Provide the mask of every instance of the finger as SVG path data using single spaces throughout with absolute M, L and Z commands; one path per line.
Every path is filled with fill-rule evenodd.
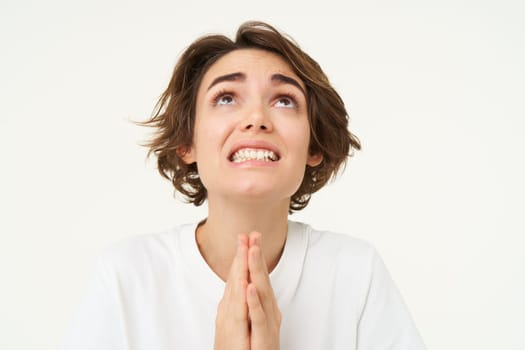
M 223 298 L 221 301 L 224 310 L 231 310 L 226 312 L 231 312 L 230 316 L 237 322 L 246 322 L 247 318 L 246 288 L 248 283 L 247 278 L 248 274 L 247 251 L 248 237 L 245 235 L 239 235 L 237 245 L 236 252 L 232 262 L 226 283 Z
M 248 236 L 249 243 L 248 247 L 257 246 L 260 248 L 262 248 L 262 236 L 259 232 L 255 231 L 252 231 Z
M 250 279 L 257 282 L 260 293 L 260 289 L 264 284 L 268 284 L 270 288 L 270 281 L 269 277 L 268 268 L 262 252 L 262 238 L 260 233 L 256 232 L 252 232 L 249 236 L 248 261 L 248 268 L 250 275 Z
M 247 279 L 248 268 L 247 263 L 248 239 L 246 235 L 242 234 L 238 236 L 237 245 L 235 253 L 230 269 L 228 277 L 228 282 L 231 278 L 232 282 L 236 278 Z
M 249 248 L 254 247 L 258 247 L 262 253 L 262 236 L 263 235 L 255 231 L 250 233 L 248 237 L 249 241 Z M 261 266 L 263 271 L 267 274 L 268 274 L 268 269 L 266 263 L 264 259 L 264 255 L 262 254 L 261 255 L 263 264 Z
M 256 328 L 260 328 L 266 325 L 266 316 L 262 305 L 258 295 L 256 286 L 251 282 L 247 287 L 247 296 L 248 312 L 252 327 L 253 332 L 257 332 L 259 330 Z
M 246 322 L 248 317 L 247 298 L 246 293 L 248 282 L 245 280 L 239 280 L 236 284 L 234 288 L 234 292 L 232 293 L 232 297 L 231 304 L 232 302 L 232 307 L 236 320 L 242 322 Z
M 224 296 L 228 296 L 237 290 L 238 284 L 242 281 L 247 281 L 248 279 L 247 252 L 248 254 L 248 238 L 245 234 L 238 235 L 236 251 L 231 265 L 226 283 L 225 289 Z
M 248 248 L 248 236 L 245 234 L 239 234 L 237 242 L 237 249 L 236 256 L 234 260 L 235 262 L 234 273 L 239 279 L 246 280 L 248 279 L 248 264 L 247 260 Z
M 251 231 L 249 235 L 249 246 L 261 244 L 260 243 L 261 234 L 260 233 L 256 231 Z
M 265 261 L 261 250 L 259 246 L 250 246 L 248 257 L 248 262 L 250 277 L 250 282 L 254 284 L 257 288 L 257 293 L 261 303 L 266 313 L 272 312 L 276 308 L 276 303 Z

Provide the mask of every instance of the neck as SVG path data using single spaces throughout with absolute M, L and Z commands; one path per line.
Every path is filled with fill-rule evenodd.
M 277 264 L 282 253 L 286 239 L 287 231 L 289 201 L 282 201 L 278 203 L 255 203 L 251 201 L 247 203 L 236 201 L 218 200 L 214 198 L 208 198 L 208 217 L 204 223 L 197 228 L 197 242 L 202 255 L 208 264 L 217 275 L 225 281 L 227 278 L 237 245 L 237 235 L 242 234 L 247 234 L 253 231 L 259 232 L 262 237 L 262 250 L 269 272 L 273 270 Z

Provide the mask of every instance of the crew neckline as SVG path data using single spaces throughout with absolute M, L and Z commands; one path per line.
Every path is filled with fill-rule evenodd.
M 304 224 L 292 221 L 288 221 L 288 231 L 283 252 L 276 266 L 270 274 L 270 279 L 278 304 L 281 309 L 287 305 L 293 296 L 298 285 L 301 277 L 304 259 L 306 255 L 308 240 L 309 226 Z M 200 222 L 196 222 L 191 224 L 185 225 L 182 229 L 180 237 L 181 243 L 181 252 L 184 256 L 189 274 L 190 278 L 194 279 L 204 292 L 209 294 L 214 298 L 221 298 L 224 291 L 225 283 L 210 267 L 205 260 L 200 251 L 196 239 L 196 230 Z

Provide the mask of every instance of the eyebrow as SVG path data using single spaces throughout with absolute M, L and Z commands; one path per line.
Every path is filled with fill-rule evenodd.
M 246 78 L 246 74 L 240 72 L 232 73 L 220 76 L 214 79 L 208 87 L 208 91 L 214 86 L 222 82 L 229 81 L 244 81 Z M 288 76 L 278 73 L 271 75 L 271 81 L 276 82 L 292 85 L 296 87 L 302 92 L 304 96 L 307 96 L 303 88 L 298 81 Z
M 298 81 L 288 76 L 282 74 L 276 73 L 271 76 L 271 81 L 283 83 L 292 85 L 296 87 L 302 92 L 305 97 L 307 95 L 306 94 L 303 88 L 299 83 Z
M 242 81 L 246 79 L 246 75 L 245 74 L 240 72 L 235 72 L 237 73 L 233 73 L 220 76 L 214 79 L 210 85 L 208 86 L 208 90 L 209 90 L 215 85 L 222 82 L 227 81 Z

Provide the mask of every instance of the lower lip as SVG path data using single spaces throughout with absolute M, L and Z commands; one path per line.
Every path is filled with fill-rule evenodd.
M 235 168 L 269 168 L 276 167 L 278 162 L 279 161 L 269 161 L 251 160 L 247 160 L 249 161 L 238 162 L 238 163 L 230 161 L 230 165 Z

